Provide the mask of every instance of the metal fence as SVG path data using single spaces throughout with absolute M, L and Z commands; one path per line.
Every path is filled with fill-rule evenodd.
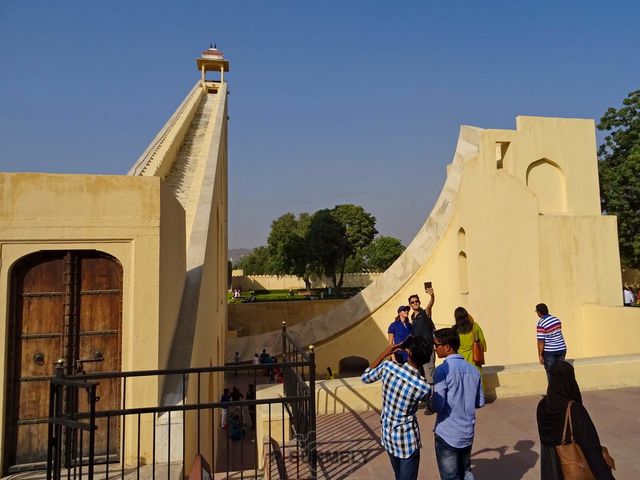
M 65 374 L 64 365 L 58 365 L 50 384 L 47 480 L 108 478 L 161 478 L 171 480 L 188 476 L 195 478 L 284 478 L 317 478 L 315 391 L 315 360 L 313 350 L 306 352 L 292 338 L 282 326 L 283 353 L 281 362 L 256 365 L 233 365 L 175 370 L 164 370 Z M 283 384 L 282 395 L 258 400 L 210 401 L 213 375 L 221 375 L 229 383 L 270 381 L 275 370 Z M 179 383 L 177 398 L 157 402 L 153 405 L 141 405 L 135 397 L 149 384 L 164 384 L 169 382 Z M 113 389 L 116 382 L 120 400 L 119 408 L 100 408 L 101 387 Z

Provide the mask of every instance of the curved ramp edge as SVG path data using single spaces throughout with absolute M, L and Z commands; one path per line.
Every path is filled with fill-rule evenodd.
M 358 294 L 329 312 L 288 328 L 288 332 L 302 345 L 318 344 L 335 337 L 366 319 L 387 302 L 413 277 L 420 267 L 430 256 L 450 223 L 456 204 L 464 162 L 478 153 L 481 128 L 462 125 L 460 130 L 453 161 L 447 166 L 447 178 L 439 196 L 430 214 L 412 241 L 400 257 L 379 277 L 370 285 Z M 242 361 L 252 360 L 254 354 L 265 348 L 271 353 L 280 353 L 282 348 L 281 331 L 275 331 L 263 334 L 244 337 L 228 338 L 226 342 L 226 360 L 231 361 L 235 352 L 239 352 Z

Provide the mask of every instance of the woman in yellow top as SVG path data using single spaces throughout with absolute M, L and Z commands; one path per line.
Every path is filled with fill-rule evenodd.
M 460 345 L 458 353 L 463 356 L 465 360 L 482 372 L 480 365 L 476 365 L 473 360 L 473 344 L 475 340 L 479 341 L 483 351 L 487 351 L 486 341 L 482 330 L 478 323 L 473 320 L 472 316 L 468 313 L 466 309 L 462 307 L 457 307 L 454 313 L 455 323 L 453 327 L 459 335 L 460 341 Z

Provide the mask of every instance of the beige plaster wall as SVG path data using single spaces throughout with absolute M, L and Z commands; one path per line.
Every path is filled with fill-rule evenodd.
M 178 237 L 159 239 L 163 228 L 184 228 L 184 213 L 177 200 L 163 190 L 160 179 L 113 176 L 79 175 L 23 174 L 0 174 L 0 291 L 7 292 L 0 296 L 0 313 L 4 319 L 0 324 L 0 351 L 7 355 L 8 292 L 11 266 L 23 256 L 42 250 L 85 249 L 98 250 L 112 255 L 121 263 L 123 271 L 122 346 L 122 370 L 154 369 L 161 368 L 166 357 L 166 337 L 163 332 L 174 327 L 176 321 L 173 317 L 179 306 L 179 295 L 169 285 L 179 289 L 184 278 L 184 240 Z M 159 384 L 154 380 L 138 382 L 127 390 L 127 406 L 154 405 L 159 399 Z M 0 394 L 3 407 L 0 411 L 1 429 L 5 428 L 4 415 L 5 370 L 0 368 Z M 175 249 L 172 256 L 162 252 L 163 248 Z
M 570 358 L 589 357 L 597 353 L 591 346 L 601 340 L 597 332 L 588 328 L 584 304 L 608 305 L 607 316 L 615 322 L 621 321 L 633 333 L 640 334 L 640 311 L 621 308 L 621 284 L 615 218 L 600 215 L 594 123 L 590 120 L 531 117 L 517 117 L 517 130 L 486 130 L 463 127 L 443 191 L 418 235 L 395 264 L 367 289 L 335 310 L 291 328 L 303 344 L 315 343 L 319 372 L 329 366 L 336 368 L 340 358 L 351 354 L 373 359 L 384 346 L 387 327 L 395 316 L 397 305 L 406 304 L 409 294 L 419 293 L 425 302 L 422 281 L 432 280 L 436 294 L 434 320 L 437 326 L 450 326 L 453 322 L 453 309 L 464 305 L 483 328 L 488 342 L 487 361 L 489 365 L 513 365 L 536 361 L 535 327 L 537 318 L 533 310 L 536 303 L 544 302 L 563 320 Z M 239 350 L 260 345 L 277 345 L 276 337 L 263 335 L 231 341 Z
M 340 299 L 338 300 L 308 300 L 277 302 L 267 302 L 236 304 L 228 304 L 229 329 L 236 330 L 239 337 L 264 333 L 281 329 L 283 320 L 288 327 L 298 324 L 316 316 L 330 311 L 347 300 Z

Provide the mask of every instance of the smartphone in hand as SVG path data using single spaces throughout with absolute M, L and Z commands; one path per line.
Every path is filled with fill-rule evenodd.
M 432 282 L 430 281 L 426 282 L 424 282 L 424 286 L 425 290 L 433 288 L 432 287 Z

